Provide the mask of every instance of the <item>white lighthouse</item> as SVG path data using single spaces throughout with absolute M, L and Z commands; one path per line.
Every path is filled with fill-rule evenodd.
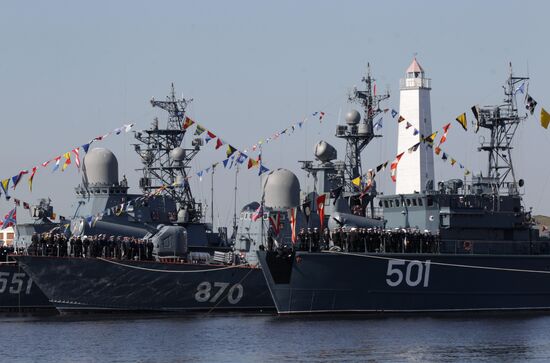
M 407 194 L 424 191 L 429 180 L 434 181 L 434 172 L 433 149 L 422 143 L 416 152 L 408 153 L 408 149 L 417 143 L 422 135 L 427 136 L 432 133 L 431 112 L 430 100 L 431 80 L 425 77 L 424 71 L 415 57 L 407 70 L 405 78 L 400 80 L 400 104 L 399 113 L 405 120 L 398 124 L 398 153 L 405 152 L 397 167 L 396 188 L 396 194 Z M 418 134 L 414 135 L 416 129 Z

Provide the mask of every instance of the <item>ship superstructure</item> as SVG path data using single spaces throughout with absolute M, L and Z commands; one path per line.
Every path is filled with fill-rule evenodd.
M 138 170 L 143 174 L 138 183 L 142 194 L 130 194 L 126 175 L 119 179 L 118 162 L 113 153 L 106 149 L 96 148 L 89 150 L 83 161 L 83 183 L 76 188 L 77 200 L 76 210 L 71 223 L 71 230 L 74 235 L 90 235 L 105 234 L 113 236 L 129 236 L 142 237 L 155 234 L 159 226 L 169 226 L 176 225 L 185 227 L 189 241 L 188 247 L 206 248 L 210 246 L 218 246 L 226 240 L 224 228 L 221 235 L 213 232 L 210 225 L 203 223 L 202 204 L 195 201 L 188 180 L 189 164 L 198 153 L 202 145 L 202 139 L 193 139 L 189 148 L 184 147 L 186 108 L 192 99 L 177 98 L 173 84 L 165 101 L 151 100 L 151 105 L 167 112 L 167 120 L 164 127 L 159 119 L 155 118 L 149 128 L 134 132 L 136 141 L 133 145 L 143 166 Z M 93 223 L 89 222 L 89 216 L 94 216 Z M 167 249 L 174 250 L 173 246 Z
M 440 236 L 442 252 L 449 251 L 464 250 L 464 240 L 470 241 L 466 245 L 469 250 L 473 249 L 506 253 L 518 252 L 519 244 L 502 244 L 498 242 L 522 242 L 524 250 L 530 242 L 538 239 L 538 229 L 534 228 L 530 214 L 523 205 L 520 191 L 525 181 L 516 179 L 512 159 L 512 142 L 517 129 L 527 116 L 519 113 L 515 93 L 518 83 L 528 81 L 527 77 L 515 77 L 511 70 L 504 89 L 505 98 L 501 104 L 493 106 L 475 107 L 474 129 L 476 133 L 486 129 L 489 133 L 488 137 L 480 136 L 481 143 L 478 151 L 487 153 L 487 171 L 473 176 L 470 180 L 455 179 L 438 182 L 433 190 L 428 190 L 422 193 L 412 193 L 381 196 L 379 203 L 383 209 L 388 228 L 410 228 L 429 231 Z
M 139 182 L 140 187 L 146 195 L 162 187 L 165 191 L 177 204 L 176 221 L 180 223 L 190 222 L 195 223 L 201 221 L 202 215 L 202 205 L 196 202 L 192 194 L 187 178 L 187 171 L 190 167 L 189 164 L 199 151 L 202 144 L 202 139 L 193 139 L 191 148 L 182 148 L 186 131 L 184 127 L 186 108 L 192 99 L 177 98 L 175 94 L 174 85 L 172 84 L 170 95 L 163 101 L 152 99 L 151 105 L 165 110 L 168 114 L 168 119 L 166 128 L 159 127 L 158 119 L 153 120 L 152 128 L 135 133 L 135 139 L 140 142 L 134 145 L 136 151 L 141 158 L 143 166 L 141 170 L 143 175 Z
M 261 246 L 268 248 L 292 245 L 291 219 L 288 210 L 296 208 L 295 222 L 295 235 L 318 235 L 325 232 L 320 229 L 333 229 L 342 226 L 353 227 L 379 227 L 384 224 L 373 201 L 377 194 L 375 185 L 357 184 L 354 180 L 364 174 L 361 155 L 369 143 L 380 135 L 375 133 L 375 122 L 383 112 L 380 106 L 381 102 L 389 98 L 389 93 L 376 94 L 375 82 L 368 64 L 366 76 L 362 80 L 365 89 L 359 90 L 355 87 L 349 96 L 349 102 L 359 104 L 363 111 L 364 117 L 356 110 L 352 110 L 345 115 L 346 125 L 336 125 L 335 136 L 346 142 L 346 153 L 343 160 L 338 160 L 337 150 L 326 141 L 321 140 L 314 147 L 315 160 L 307 160 L 299 161 L 303 170 L 313 178 L 313 190 L 309 192 L 300 191 L 300 184 L 296 176 L 288 170 L 281 169 L 272 171 L 265 176 L 262 185 L 262 194 L 261 199 L 250 203 L 241 209 L 235 243 L 235 249 L 252 262 L 256 261 L 255 251 Z M 321 195 L 325 195 L 323 228 L 322 228 L 316 199 Z
M 326 141 L 320 141 L 316 144 L 314 152 L 317 161 L 300 161 L 302 169 L 314 178 L 314 189 L 312 194 L 305 199 L 312 202 L 312 210 L 316 211 L 317 206 L 313 203 L 316 196 L 326 193 L 325 214 L 329 228 L 345 225 L 361 227 L 381 225 L 377 220 L 380 216 L 373 202 L 377 194 L 375 179 L 361 178 L 365 175 L 373 177 L 372 171 L 363 171 L 362 153 L 372 140 L 382 135 L 376 133 L 383 111 L 380 106 L 382 102 L 390 97 L 389 93 L 376 94 L 375 80 L 372 76 L 369 63 L 366 76 L 362 78 L 364 89 L 359 90 L 355 87 L 349 96 L 349 102 L 359 104 L 363 111 L 363 117 L 358 111 L 353 109 L 346 114 L 345 118 L 346 124 L 336 126 L 335 136 L 346 142 L 346 152 L 342 161 L 337 160 L 337 153 L 335 148 Z

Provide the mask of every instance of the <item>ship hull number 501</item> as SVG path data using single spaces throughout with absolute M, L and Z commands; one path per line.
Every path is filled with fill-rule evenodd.
M 428 287 L 430 278 L 430 260 L 423 261 L 414 260 L 408 261 L 396 259 L 390 259 L 388 261 L 386 282 L 389 287 L 397 287 L 401 285 L 405 285 L 411 287 L 415 287 L 419 286 Z

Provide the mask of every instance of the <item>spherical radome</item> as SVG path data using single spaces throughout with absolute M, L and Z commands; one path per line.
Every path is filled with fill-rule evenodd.
M 300 185 L 298 179 L 295 174 L 288 170 L 284 169 L 279 169 L 270 173 L 264 180 L 264 190 L 265 194 L 264 199 L 265 206 L 276 210 L 285 211 L 299 205 L 300 191 Z
M 113 185 L 118 184 L 118 162 L 114 154 L 110 150 L 103 148 L 93 148 L 84 156 L 84 164 L 88 183 L 92 185 L 94 184 L 101 185 Z
M 170 158 L 174 161 L 183 161 L 185 158 L 185 151 L 184 149 L 180 147 L 175 147 L 170 153 Z
M 353 109 L 348 112 L 345 117 L 347 125 L 354 125 L 358 124 L 361 119 L 361 117 L 360 113 L 356 110 Z

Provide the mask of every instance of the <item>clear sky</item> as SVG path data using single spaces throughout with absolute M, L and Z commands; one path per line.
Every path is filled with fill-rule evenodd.
M 263 158 L 267 168 L 287 168 L 296 172 L 305 191 L 312 186 L 295 160 L 312 159 L 313 145 L 322 138 L 333 144 L 343 158 L 344 145 L 333 137 L 336 125 L 353 105 L 346 103 L 347 92 L 361 80 L 369 61 L 380 91 L 388 88 L 393 96 L 385 105 L 399 109 L 399 82 L 415 53 L 432 82 L 432 121 L 434 129 L 453 121 L 445 148 L 472 171 L 485 170 L 486 157 L 476 152 L 479 135 L 461 130 L 453 119 L 476 103 L 491 104 L 501 103 L 509 61 L 518 75 L 530 75 L 529 94 L 550 110 L 548 25 L 550 2 L 543 1 L 212 1 L 46 1 L 3 1 L 0 5 L 0 66 L 1 178 L 6 178 L 61 154 L 127 122 L 135 122 L 138 129 L 147 128 L 155 115 L 166 121 L 162 111 L 150 108 L 150 97 L 165 98 L 173 81 L 179 94 L 194 99 L 187 114 L 236 147 L 245 148 L 320 109 L 328 113 L 322 123 L 311 121 L 305 129 L 265 146 Z M 543 130 L 533 116 L 520 128 L 515 143 L 516 174 L 526 180 L 526 205 L 538 213 L 550 215 L 550 169 L 548 165 L 550 130 Z M 11 194 L 31 203 L 40 197 L 51 197 L 59 214 L 70 215 L 75 187 L 81 179 L 73 166 L 63 173 L 40 168 L 36 176 L 33 194 L 27 193 L 26 181 Z M 120 175 L 127 174 L 133 191 L 137 192 L 137 175 L 133 170 L 140 165 L 131 145 L 131 134 L 112 137 L 96 145 L 112 149 L 119 159 Z M 372 143 L 363 155 L 364 167 L 373 167 L 396 156 L 396 124 L 387 116 L 381 138 Z M 233 171 L 218 169 L 215 175 L 216 190 L 215 221 L 227 226 L 232 218 Z M 240 172 L 238 206 L 259 198 L 259 181 L 256 170 Z M 193 163 L 193 172 L 223 159 L 224 152 L 208 145 Z M 461 170 L 435 159 L 437 179 L 462 177 Z M 210 177 L 200 182 L 194 177 L 191 184 L 198 199 L 209 200 Z M 379 186 L 385 193 L 395 190 L 388 173 L 380 175 Z M 11 208 L 12 202 L 1 201 L 0 214 Z

